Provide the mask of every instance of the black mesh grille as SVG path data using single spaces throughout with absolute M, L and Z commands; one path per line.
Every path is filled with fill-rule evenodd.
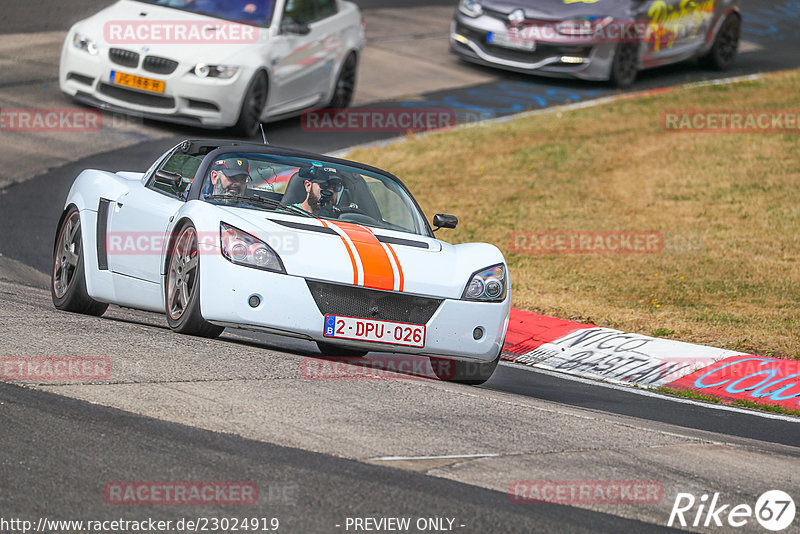
M 98 88 L 100 92 L 114 98 L 135 104 L 152 107 L 168 109 L 176 107 L 174 98 L 135 91 L 103 83 L 101 83 Z
M 114 48 L 109 49 L 109 57 L 114 63 L 128 67 L 137 67 L 139 62 L 140 57 L 138 53 L 126 50 Z
M 178 62 L 168 59 L 156 56 L 148 56 L 144 58 L 143 69 L 152 72 L 160 74 L 170 74 L 174 72 L 178 66 Z
M 307 284 L 320 311 L 324 315 L 337 315 L 366 318 L 423 325 L 427 323 L 439 307 L 443 299 L 428 298 L 392 292 L 375 290 L 358 287 L 320 282 L 307 280 Z

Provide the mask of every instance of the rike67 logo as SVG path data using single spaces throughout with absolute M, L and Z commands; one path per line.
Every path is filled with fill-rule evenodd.
M 737 528 L 746 526 L 754 519 L 765 529 L 776 532 L 785 530 L 792 525 L 795 518 L 796 508 L 794 500 L 785 492 L 778 490 L 771 490 L 762 494 L 757 500 L 753 508 L 748 504 L 738 504 L 724 503 L 717 491 L 710 499 L 708 494 L 703 494 L 699 499 L 690 493 L 678 493 L 674 502 L 667 526 L 694 527 L 732 527 Z

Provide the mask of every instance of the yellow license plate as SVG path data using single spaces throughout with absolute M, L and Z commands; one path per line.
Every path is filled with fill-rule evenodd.
M 165 92 L 165 82 L 158 80 L 148 78 L 124 73 L 115 71 L 112 71 L 110 78 L 111 83 L 132 88 L 150 92 L 161 93 Z

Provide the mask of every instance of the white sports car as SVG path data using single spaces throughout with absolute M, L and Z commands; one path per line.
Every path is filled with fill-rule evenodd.
M 78 22 L 70 29 L 62 49 L 59 78 L 61 90 L 82 103 L 103 109 L 206 128 L 234 127 L 239 134 L 250 137 L 257 133 L 259 122 L 287 117 L 315 107 L 345 108 L 350 104 L 354 92 L 358 59 L 365 42 L 363 22 L 357 5 L 345 0 L 121 0 L 89 18 Z
M 358 163 L 269 146 L 235 142 L 187 140 L 166 152 L 144 173 L 85 170 L 77 177 L 69 193 L 55 238 L 51 291 L 56 308 L 100 316 L 110 303 L 126 307 L 165 313 L 169 326 L 177 332 L 216 338 L 228 326 L 314 340 L 325 356 L 363 355 L 370 351 L 429 356 L 434 372 L 442 379 L 474 384 L 488 380 L 498 363 L 510 315 L 510 280 L 502 251 L 488 243 L 451 244 L 438 240 L 414 198 L 398 178 L 382 170 Z M 439 213 L 432 220 L 436 229 L 456 227 L 457 218 Z

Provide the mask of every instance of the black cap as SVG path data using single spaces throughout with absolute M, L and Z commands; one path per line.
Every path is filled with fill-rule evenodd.
M 249 177 L 249 165 L 247 159 L 231 158 L 226 158 L 228 159 L 216 160 L 211 169 L 222 173 L 229 177 L 240 176 Z

